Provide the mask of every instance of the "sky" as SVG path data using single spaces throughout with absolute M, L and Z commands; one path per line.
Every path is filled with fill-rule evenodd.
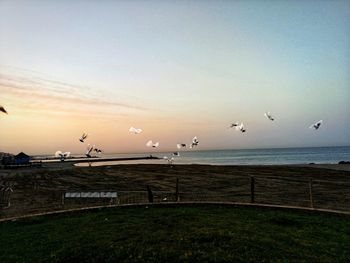
M 201 140 L 197 150 L 285 147 L 350 146 L 350 1 L 273 1 L 92 1 L 36 1 L 0 0 L 0 103 L 10 114 L 0 114 L 0 151 L 16 153 L 22 151 L 31 154 L 50 154 L 58 150 L 84 154 L 86 146 L 77 141 L 83 132 L 89 133 L 88 141 L 110 153 L 147 152 L 146 141 L 160 141 L 159 151 L 174 151 L 177 142 L 190 142 L 195 135 Z M 247 130 L 245 134 L 227 129 L 231 122 L 243 122 Z M 324 123 L 317 132 L 308 128 L 311 124 L 322 119 Z M 127 132 L 130 126 L 144 129 L 142 134 L 134 135 Z M 272 123 L 264 117 L 264 111 L 270 111 L 276 118 Z

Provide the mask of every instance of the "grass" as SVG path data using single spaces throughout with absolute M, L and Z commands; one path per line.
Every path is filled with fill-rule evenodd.
M 123 191 L 145 191 L 148 184 L 153 191 L 175 192 L 176 179 L 179 178 L 179 185 L 180 197 L 182 201 L 198 201 L 202 200 L 213 201 L 250 202 L 250 175 L 255 176 L 255 201 L 259 203 L 298 206 L 310 206 L 309 193 L 309 180 L 313 178 L 313 186 L 314 204 L 316 208 L 331 209 L 350 211 L 350 171 L 340 171 L 314 168 L 310 165 L 306 167 L 290 166 L 227 166 L 193 165 L 176 165 L 172 166 L 151 164 L 135 165 L 124 165 L 105 167 L 86 167 L 82 168 L 72 167 L 59 163 L 36 169 L 10 170 L 0 170 L 0 184 L 12 184 L 13 191 L 11 195 L 11 207 L 0 211 L 0 218 L 8 217 L 61 209 L 68 209 L 79 205 L 83 207 L 88 204 L 68 201 L 61 207 L 62 192 L 77 191 L 117 191 L 121 202 L 130 202 L 128 194 L 124 195 L 119 193 Z M 144 201 L 148 202 L 146 194 Z
M 135 207 L 113 208 L 98 210 L 37 217 L 0 223 L 0 262 L 161 262 L 350 262 L 350 218 L 347 216 L 245 207 L 197 205 L 198 206 Z

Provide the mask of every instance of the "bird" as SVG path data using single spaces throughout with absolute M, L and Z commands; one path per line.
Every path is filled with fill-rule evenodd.
M 172 155 L 175 156 L 179 157 L 180 155 L 180 153 L 178 152 L 173 152 Z
M 185 148 L 187 147 L 187 145 L 183 143 L 178 143 L 177 146 L 178 149 Z
M 192 139 L 192 143 L 190 144 L 190 148 L 193 148 L 194 146 L 198 146 L 199 142 L 198 138 L 196 136 Z
M 102 150 L 97 148 L 94 148 L 94 150 L 96 153 L 101 154 L 102 152 Z
M 274 121 L 274 119 L 271 114 L 270 112 L 265 112 L 264 115 L 265 117 L 272 121 Z
M 59 158 L 58 157 L 62 160 L 60 161 L 63 161 L 70 156 L 70 152 L 66 152 L 64 153 L 60 151 L 56 151 L 55 156 L 55 157 Z
M 83 134 L 79 140 L 80 142 L 84 143 L 85 139 L 89 136 L 88 135 L 87 133 L 83 133 Z
M 140 134 L 142 131 L 142 129 L 138 128 L 130 127 L 129 130 L 129 132 L 136 134 Z
M 87 150 L 85 154 L 88 158 L 91 158 L 91 152 L 94 150 L 95 146 L 93 145 L 92 147 L 89 143 L 87 149 Z
M 233 123 L 229 126 L 231 127 L 227 127 L 230 128 L 228 129 L 236 127 L 240 124 L 237 122 Z
M 323 120 L 321 120 L 311 125 L 309 128 L 314 128 L 312 129 L 318 130 L 323 122 Z
M 174 162 L 174 158 L 172 157 L 168 158 L 170 157 L 164 156 L 163 159 L 166 160 L 167 160 L 168 164 L 172 164 Z
M 8 113 L 3 106 L 0 105 L 0 111 L 6 114 L 8 114 Z
M 159 142 L 153 143 L 152 140 L 149 140 L 146 144 L 147 147 L 151 147 L 155 148 L 159 147 Z
M 236 127 L 236 130 L 243 132 L 242 133 L 246 132 L 246 128 L 245 130 L 244 125 L 242 122 L 240 125 Z

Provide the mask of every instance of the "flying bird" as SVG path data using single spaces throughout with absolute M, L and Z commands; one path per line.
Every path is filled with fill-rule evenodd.
M 187 145 L 183 143 L 179 143 L 178 145 L 177 143 L 177 147 L 178 149 L 185 148 L 186 148 Z
M 59 158 L 58 157 L 62 160 L 60 161 L 63 161 L 70 156 L 70 152 L 66 152 L 64 153 L 60 151 L 56 151 L 55 156 L 55 157 Z
M 178 152 L 173 152 L 172 155 L 175 156 L 179 157 L 180 155 L 180 153 Z
M 94 150 L 95 146 L 93 145 L 92 147 L 89 143 L 87 149 L 87 150 L 85 154 L 88 158 L 91 158 L 91 152 Z
M 236 127 L 236 130 L 243 132 L 242 133 L 246 132 L 246 128 L 245 130 L 244 125 L 242 122 L 240 125 Z
M 236 123 L 232 123 L 229 128 L 229 129 L 232 128 L 236 127 L 240 124 L 237 122 Z
M 6 114 L 8 114 L 8 113 L 3 106 L 0 105 L 0 111 Z
M 172 164 L 174 162 L 174 158 L 172 157 L 168 158 L 170 157 L 164 156 L 163 159 L 166 160 L 167 160 L 168 164 Z
M 314 128 L 312 129 L 318 130 L 320 127 L 323 121 L 324 120 L 321 120 L 311 125 L 309 128 Z
M 97 148 L 94 148 L 94 150 L 96 153 L 101 154 L 102 152 L 102 150 Z
M 271 114 L 270 112 L 265 112 L 264 115 L 265 117 L 272 121 L 274 121 L 274 119 Z
M 146 144 L 147 147 L 151 147 L 155 148 L 159 147 L 159 142 L 153 143 L 152 140 L 149 140 Z
M 138 128 L 130 127 L 129 130 L 129 132 L 136 134 L 140 134 L 142 131 L 142 129 Z
M 89 136 L 88 135 L 87 133 L 83 133 L 83 134 L 79 140 L 80 142 L 84 143 L 85 139 Z
M 190 148 L 193 148 L 194 146 L 198 146 L 199 142 L 198 138 L 196 136 L 192 139 L 192 143 L 190 144 Z

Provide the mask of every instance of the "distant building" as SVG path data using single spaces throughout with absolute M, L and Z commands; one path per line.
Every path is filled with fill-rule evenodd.
M 25 164 L 29 164 L 30 160 L 30 156 L 29 156 L 26 154 L 22 152 L 21 152 L 15 156 L 14 159 L 14 164 L 18 165 Z

